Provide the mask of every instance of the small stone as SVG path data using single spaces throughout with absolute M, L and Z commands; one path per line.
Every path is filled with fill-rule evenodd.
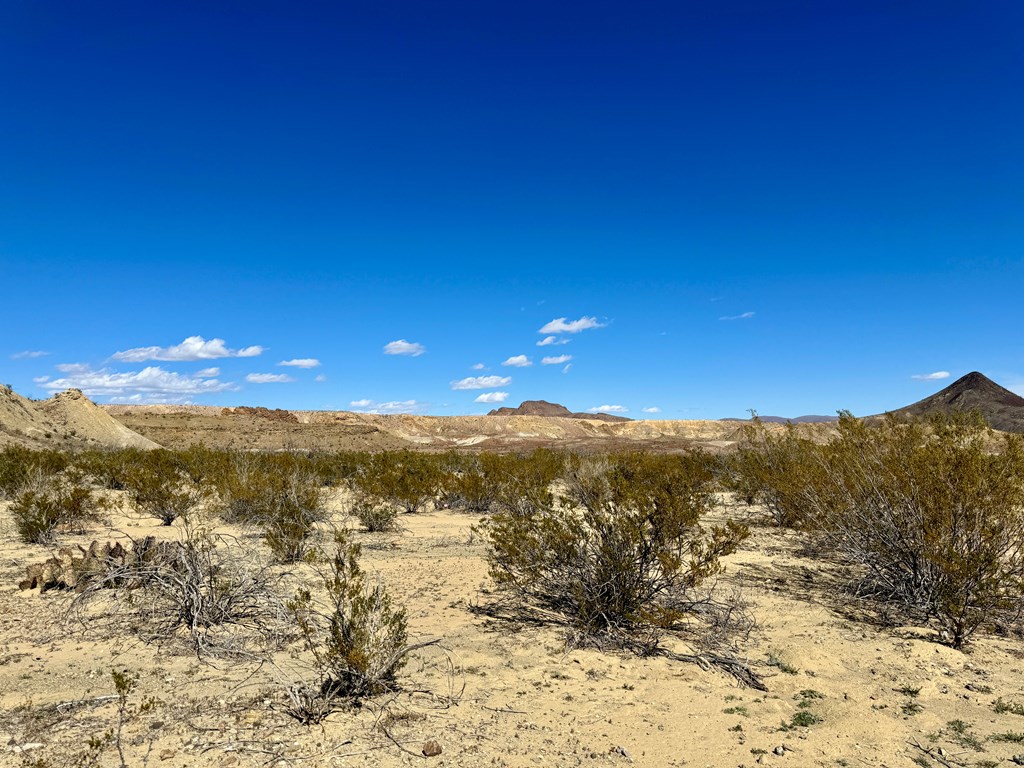
M 239 762 L 239 758 L 234 755 L 228 755 L 221 758 L 218 765 L 226 767 L 235 765 Z
M 621 746 L 617 745 L 618 746 L 613 747 L 611 751 L 612 753 L 617 754 L 624 758 L 628 760 L 632 760 L 631 754 L 628 750 Z
M 1011 757 L 1010 761 L 1018 765 L 1024 765 L 1024 754 L 1018 754 Z
M 442 754 L 442 748 L 440 744 L 433 740 L 429 740 L 422 746 L 422 754 L 426 757 L 433 757 Z
M 158 756 L 161 761 L 167 760 L 173 758 L 177 754 L 176 750 L 168 749 L 162 749 Z
M 786 752 L 786 748 L 784 745 L 780 745 L 773 748 L 773 753 L 778 756 L 783 756 Z

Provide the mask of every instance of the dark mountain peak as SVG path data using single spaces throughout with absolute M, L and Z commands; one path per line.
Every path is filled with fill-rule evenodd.
M 893 412 L 898 415 L 922 416 L 934 413 L 946 413 L 954 411 L 979 411 L 994 429 L 1011 432 L 1024 432 L 1024 398 L 1001 386 L 979 372 L 975 371 L 962 377 L 933 395 Z
M 626 417 L 603 413 L 574 413 L 564 406 L 556 403 L 551 403 L 544 400 L 530 400 L 522 403 L 518 408 L 503 407 L 489 411 L 488 416 L 528 416 L 555 417 L 609 421 L 631 421 Z

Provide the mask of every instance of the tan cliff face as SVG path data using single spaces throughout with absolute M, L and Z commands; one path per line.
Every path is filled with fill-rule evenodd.
M 79 390 L 73 389 L 57 394 L 45 401 L 33 401 L 19 395 L 9 388 L 1 387 L 0 392 L 0 445 L 23 445 L 27 447 L 131 447 L 148 449 L 159 447 L 156 443 L 133 431 L 91 401 Z

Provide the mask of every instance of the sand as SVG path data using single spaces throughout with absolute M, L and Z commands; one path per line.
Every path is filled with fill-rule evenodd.
M 1007 760 L 1024 746 L 988 740 L 992 735 L 1024 732 L 1024 716 L 995 709 L 996 700 L 1024 704 L 1024 646 L 1017 637 L 980 636 L 967 654 L 932 642 L 927 627 L 889 628 L 862 620 L 869 612 L 837 590 L 845 569 L 809 555 L 803 535 L 759 525 L 759 514 L 723 496 L 714 516 L 744 517 L 754 523 L 753 534 L 727 562 L 720 589 L 741 589 L 759 626 L 737 645 L 739 656 L 764 678 L 768 693 L 745 688 L 723 672 L 665 658 L 566 647 L 566 629 L 558 624 L 522 624 L 488 614 L 493 601 L 482 542 L 472 529 L 477 517 L 445 510 L 402 516 L 403 532 L 354 535 L 365 545 L 362 563 L 408 611 L 411 640 L 441 642 L 420 652 L 401 674 L 402 692 L 334 713 L 320 726 L 302 726 L 283 712 L 283 671 L 301 669 L 301 658 L 279 653 L 279 669 L 225 660 L 203 663 L 178 644 L 145 645 L 127 635 L 108 635 L 64 618 L 72 594 L 17 590 L 26 564 L 46 559 L 46 548 L 16 543 L 7 503 L 0 505 L 0 765 L 19 766 L 28 757 L 42 765 L 71 765 L 88 750 L 87 740 L 117 725 L 110 670 L 128 667 L 141 676 L 128 707 L 153 699 L 153 708 L 128 718 L 121 739 L 127 765 L 218 765 L 400 766 L 424 763 L 423 744 L 435 740 L 444 751 L 425 762 L 442 766 L 630 765 L 665 766 L 904 766 L 931 753 L 951 765 Z M 109 522 L 63 542 L 147 535 L 179 536 L 181 527 L 163 528 L 116 511 Z M 108 745 L 98 755 L 98 765 L 118 766 L 117 750 Z M 821 720 L 808 726 L 784 727 L 805 710 Z M 346 500 L 335 498 L 336 525 L 355 525 L 344 514 Z M 234 530 L 248 548 L 262 546 L 252 533 Z M 685 644 L 668 642 L 675 651 L 687 651 Z

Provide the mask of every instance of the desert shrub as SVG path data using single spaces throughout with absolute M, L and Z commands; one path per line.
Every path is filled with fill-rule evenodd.
M 491 455 L 487 454 L 477 455 L 452 453 L 443 457 L 438 485 L 438 507 L 463 510 L 468 512 L 481 513 L 489 510 L 494 500 L 494 485 L 485 468 Z
M 39 473 L 28 481 L 21 491 L 15 496 L 10 509 L 18 535 L 25 543 L 51 544 L 59 531 L 79 527 L 98 518 L 100 505 L 91 488 L 64 476 L 49 476 Z
M 710 473 L 699 462 L 684 456 L 657 457 L 643 453 L 606 457 L 570 457 L 567 469 L 568 497 L 529 515 L 501 511 L 482 525 L 489 544 L 490 572 L 497 584 L 519 597 L 562 615 L 586 635 L 610 635 L 631 640 L 643 629 L 648 649 L 656 645 L 661 630 L 676 627 L 707 597 L 696 595 L 695 588 L 720 569 L 719 558 L 733 551 L 747 531 L 734 523 L 704 531 L 698 522 L 710 505 Z
M 819 448 L 814 442 L 800 436 L 796 426 L 789 424 L 782 428 L 768 427 L 755 416 L 752 423 L 743 427 L 743 438 L 735 453 L 726 460 L 725 487 L 734 492 L 749 505 L 762 504 L 777 525 L 787 527 L 800 527 L 808 524 L 803 499 L 807 488 L 822 481 L 822 468 L 820 462 L 816 460 Z
M 301 561 L 314 547 L 319 524 L 325 521 L 328 515 L 322 487 L 316 477 L 299 469 L 286 474 L 276 475 L 264 475 L 263 496 L 257 500 L 256 516 L 263 531 L 264 540 L 277 560 L 286 563 Z
M 299 629 L 305 649 L 311 657 L 315 680 L 295 686 L 290 691 L 292 701 L 291 714 L 304 722 L 317 722 L 328 715 L 337 699 L 371 696 L 392 689 L 411 649 L 407 644 L 407 623 L 404 609 L 394 608 L 386 589 L 379 583 L 369 584 L 358 564 L 361 548 L 340 533 L 336 535 L 334 553 L 322 563 L 323 597 L 316 597 L 307 589 L 300 590 L 288 606 Z
M 1016 614 L 1024 593 L 1024 435 L 995 435 L 976 414 L 936 417 L 924 422 L 905 423 L 891 417 L 872 425 L 845 414 L 840 417 L 838 438 L 808 454 L 811 480 L 794 496 L 799 514 L 819 528 L 829 547 L 864 569 L 863 591 L 878 598 L 897 602 L 912 614 L 936 621 L 946 641 L 958 649 L 981 626 L 999 617 Z
M 110 563 L 104 573 L 95 575 L 75 600 L 74 608 L 77 615 L 86 620 L 114 623 L 119 631 L 127 628 L 147 642 L 164 642 L 177 637 L 185 639 L 198 656 L 245 653 L 252 641 L 271 642 L 286 629 L 286 610 L 275 589 L 277 578 L 269 566 L 260 561 L 255 553 L 230 537 L 216 536 L 204 529 L 185 525 L 181 541 L 155 542 L 148 540 L 134 542 L 130 556 L 119 563 Z
M 353 489 L 362 495 L 375 497 L 394 504 L 408 513 L 414 513 L 422 509 L 425 504 L 437 495 L 442 475 L 440 460 L 435 456 L 404 450 L 370 455 L 367 462 L 352 479 Z
M 4 448 L 0 453 L 0 498 L 14 498 L 30 480 L 40 476 L 49 477 L 64 471 L 69 466 L 69 454 L 53 450 L 33 450 L 19 446 L 12 445 Z
M 208 489 L 204 486 L 194 486 L 188 478 L 178 473 L 166 474 L 146 468 L 140 468 L 129 474 L 128 487 L 131 501 L 136 511 L 142 514 L 158 518 L 162 525 L 170 525 L 180 518 L 187 518 L 208 498 Z
M 391 505 L 377 501 L 371 498 L 357 500 L 353 506 L 352 513 L 368 532 L 386 532 L 398 530 L 398 514 L 396 509 Z
M 529 515 L 551 507 L 554 501 L 552 485 L 565 471 L 565 455 L 548 449 L 537 449 L 528 454 L 484 454 L 481 458 L 486 479 L 492 490 L 494 502 L 500 509 L 513 514 Z

